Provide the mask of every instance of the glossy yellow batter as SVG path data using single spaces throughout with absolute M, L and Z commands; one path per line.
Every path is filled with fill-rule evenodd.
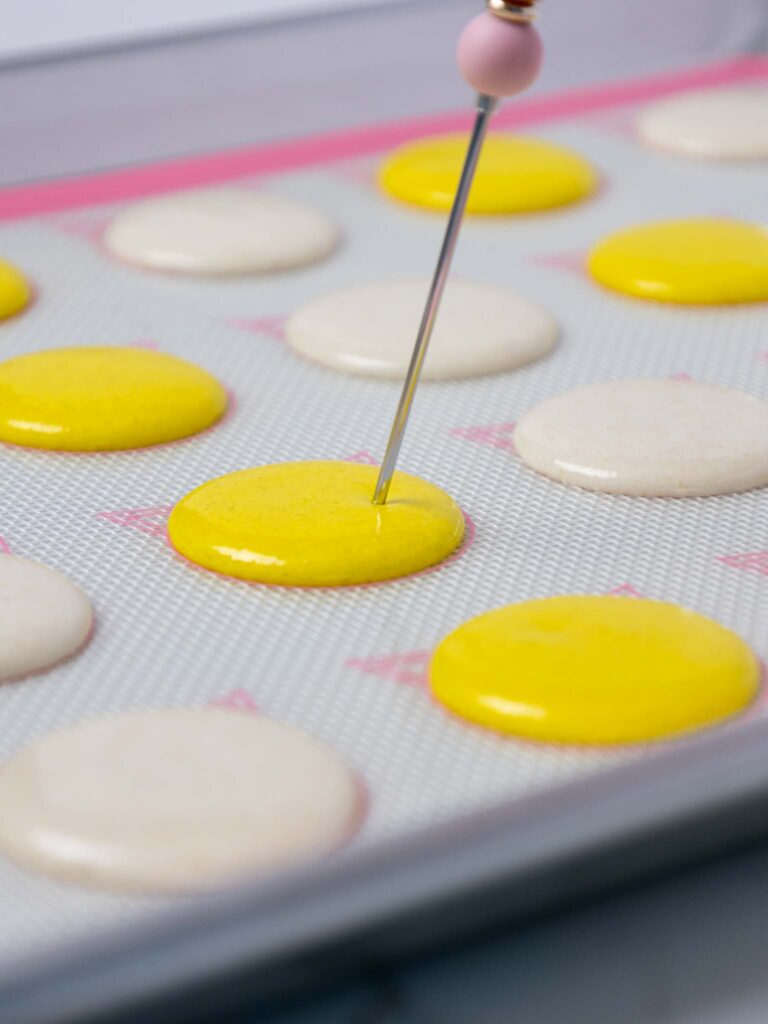
M 236 472 L 208 482 L 183 498 L 172 511 L 169 522 L 169 539 L 181 554 L 207 569 L 248 580 L 291 586 L 345 586 L 408 576 L 442 561 L 462 543 L 465 522 L 457 504 L 439 488 L 409 474 L 396 472 L 386 506 L 374 506 L 371 500 L 379 468 L 355 463 L 320 461 L 276 464 Z
M 484 145 L 467 203 L 467 212 L 477 214 L 509 214 L 553 208 L 579 200 L 591 194 L 596 188 L 597 176 L 587 161 L 567 148 L 543 141 L 500 134 L 489 135 Z M 380 171 L 380 183 L 384 191 L 397 198 L 420 206 L 443 210 L 449 209 L 453 201 L 466 151 L 467 135 L 457 134 L 425 139 L 402 147 L 389 156 Z
M 560 596 L 501 607 L 467 622 L 441 641 L 430 664 L 430 680 L 435 697 L 458 715 L 500 731 L 539 740 L 589 744 L 612 744 L 663 739 L 706 726 L 742 711 L 755 697 L 759 683 L 759 666 L 754 654 L 738 636 L 710 619 L 675 605 L 654 601 L 611 596 Z
M 24 309 L 31 302 L 32 292 L 30 286 L 22 273 L 14 265 L 0 259 L 0 321 L 9 318 Z
M 642 298 L 681 304 L 720 304 L 743 303 L 768 300 L 768 231 L 761 226 L 723 218 L 703 218 L 647 224 L 621 231 L 608 237 L 592 249 L 588 263 L 591 274 L 598 282 L 618 291 Z
M 224 387 L 206 371 L 173 356 L 139 348 L 86 347 L 39 351 L 0 362 L 0 441 L 31 447 L 68 451 L 104 451 L 145 447 L 182 438 L 201 431 L 220 418 L 228 404 Z

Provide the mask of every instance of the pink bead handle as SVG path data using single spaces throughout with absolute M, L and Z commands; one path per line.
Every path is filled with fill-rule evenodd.
M 534 81 L 540 69 L 542 58 L 542 43 L 539 34 L 532 24 L 507 20 L 486 11 L 473 19 L 464 29 L 459 38 L 457 54 L 460 72 L 469 85 L 478 93 L 497 98 L 507 97 L 523 91 Z

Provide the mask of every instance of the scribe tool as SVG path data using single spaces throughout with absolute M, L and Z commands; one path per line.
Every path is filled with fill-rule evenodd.
M 461 74 L 477 93 L 476 115 L 459 181 L 418 332 L 374 492 L 373 504 L 385 505 L 430 340 L 449 273 L 468 197 L 489 122 L 501 99 L 521 92 L 533 82 L 540 68 L 542 53 L 541 39 L 533 24 L 535 0 L 487 0 L 487 10 L 468 23 L 459 38 L 457 54 Z

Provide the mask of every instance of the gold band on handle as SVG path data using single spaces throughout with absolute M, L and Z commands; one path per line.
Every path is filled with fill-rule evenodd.
M 489 12 L 506 20 L 524 23 L 533 21 L 535 17 L 534 5 L 536 0 L 499 0 L 486 0 L 486 6 Z

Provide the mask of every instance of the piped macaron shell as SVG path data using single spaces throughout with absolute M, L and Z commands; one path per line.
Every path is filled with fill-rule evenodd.
M 22 272 L 12 264 L 4 260 L 0 260 L 0 322 L 14 316 L 25 309 L 32 300 L 33 292 L 30 284 Z
M 768 301 L 768 230 L 759 225 L 731 219 L 706 217 L 693 219 L 658 222 L 625 228 L 603 239 L 592 248 L 588 258 L 588 269 L 594 279 L 608 288 L 634 297 L 666 303 L 720 305 Z
M 542 140 L 496 133 L 489 135 L 484 144 L 468 199 L 467 210 L 469 214 L 502 215 L 547 210 L 582 200 L 596 191 L 598 176 L 587 160 L 568 148 Z M 408 144 L 390 154 L 382 166 L 379 176 L 381 188 L 390 196 L 417 206 L 448 211 L 453 201 L 467 147 L 467 135 L 455 134 L 424 139 Z
M 745 710 L 757 696 L 760 680 L 759 660 L 742 639 L 721 624 L 683 607 L 664 602 L 615 596 L 567 595 L 527 601 L 494 609 L 464 623 L 439 643 L 429 667 L 430 686 L 438 701 L 462 718 L 514 737 L 548 742 L 586 744 L 625 744 L 668 739 L 716 724 Z
M 146 447 L 177 440 L 202 431 L 220 419 L 227 407 L 227 391 L 216 378 L 201 368 L 170 354 L 138 348 L 113 346 L 39 350 L 0 362 L 0 441 L 17 445 L 60 451 L 114 451 Z

